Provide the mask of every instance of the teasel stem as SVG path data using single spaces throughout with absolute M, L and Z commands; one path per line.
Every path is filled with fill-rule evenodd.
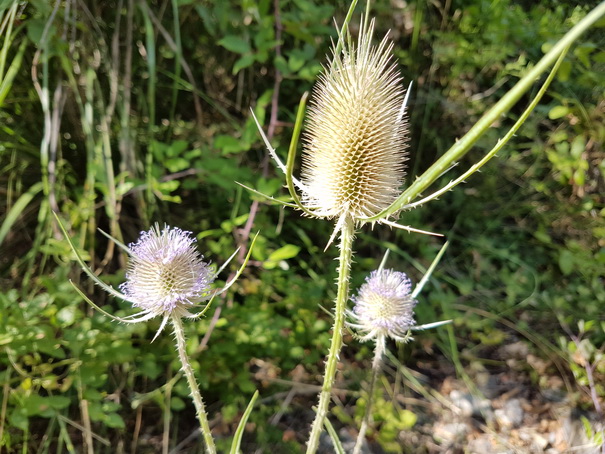
M 196 413 L 204 440 L 207 454 L 216 454 L 216 449 L 209 425 L 208 418 L 198 385 L 186 351 L 186 345 L 184 331 L 181 318 L 173 313 L 171 319 L 174 330 L 179 358 L 190 389 L 192 398 L 196 409 Z
M 362 446 L 369 423 L 373 406 L 374 390 L 379 372 L 380 372 L 382 364 L 382 358 L 385 351 L 385 336 L 381 334 L 376 340 L 373 363 L 372 364 L 372 373 L 364 415 L 353 452 L 353 454 L 360 454 Z
M 317 450 L 320 437 L 328 411 L 340 353 L 343 343 L 342 339 L 344 326 L 346 305 L 349 297 L 349 280 L 352 257 L 353 253 L 352 249 L 354 236 L 354 220 L 347 215 L 341 227 L 340 252 L 337 284 L 338 288 L 335 306 L 332 339 L 327 359 L 323 383 L 319 398 L 319 402 L 315 419 L 313 423 L 307 447 L 306 454 L 314 454 Z

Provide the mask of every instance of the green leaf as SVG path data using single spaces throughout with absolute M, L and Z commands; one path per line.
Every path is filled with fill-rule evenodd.
M 36 416 L 49 417 L 56 414 L 56 410 L 60 410 L 66 408 L 71 402 L 70 398 L 63 396 L 48 396 L 44 397 L 36 394 L 32 394 L 26 398 L 23 406 L 27 415 L 30 416 Z
M 232 69 L 232 74 L 235 75 L 241 70 L 250 66 L 254 63 L 256 59 L 254 55 L 250 54 L 246 54 L 239 58 L 235 63 Z
M 171 410 L 175 411 L 179 411 L 183 410 L 186 406 L 185 401 L 179 397 L 177 396 L 173 396 L 170 401 L 170 406 Z
M 83 392 L 83 398 L 89 401 L 98 401 L 103 399 L 103 394 L 97 390 L 92 388 L 86 388 Z
M 548 116 L 551 120 L 557 119 L 561 118 L 565 116 L 569 113 L 569 109 L 568 107 L 559 105 L 554 107 L 549 111 Z
M 158 364 L 157 360 L 151 355 L 147 355 L 143 360 L 138 366 L 138 372 L 147 377 L 154 380 L 159 376 L 162 371 Z
M 234 227 L 242 225 L 246 222 L 249 216 L 249 213 L 247 213 L 237 217 L 232 220 L 228 220 L 224 221 L 221 223 L 221 227 L 224 231 L 228 233 L 232 231 Z
M 577 159 L 581 158 L 581 157 L 584 152 L 586 148 L 585 140 L 584 136 L 580 135 L 576 136 L 572 142 L 571 146 L 570 153 L 573 157 Z
M 11 335 L 5 333 L 1 333 L 3 334 L 0 334 L 0 346 L 7 345 L 14 341 L 14 337 Z
M 63 396 L 50 396 L 46 398 L 49 405 L 53 408 L 57 410 L 59 410 L 67 408 L 70 404 L 71 403 L 71 399 L 67 397 Z
M 281 264 L 283 268 L 287 268 L 288 265 L 283 261 L 296 256 L 300 250 L 299 246 L 292 245 L 290 244 L 276 250 L 270 254 L 266 261 L 263 262 L 263 267 L 266 269 L 272 269 Z
M 572 63 L 568 61 L 563 61 L 565 62 L 562 62 L 559 69 L 557 73 L 557 77 L 559 81 L 564 82 L 568 81 L 570 77 L 572 68 Z
M 281 72 L 282 74 L 287 76 L 291 73 L 290 70 L 288 63 L 284 57 L 280 55 L 275 58 L 273 63 L 274 63 L 275 68 Z
M 304 65 L 305 64 L 305 60 L 296 55 L 291 55 L 291 56 L 288 62 L 288 65 L 291 72 L 296 72 L 300 70 Z
M 236 138 L 230 135 L 220 135 L 215 138 L 214 143 L 214 148 L 221 150 L 221 153 L 223 156 L 243 151 L 241 142 Z
M 266 179 L 261 177 L 257 182 L 256 189 L 260 192 L 270 196 L 272 196 L 279 191 L 282 186 L 282 181 L 277 178 Z
M 234 35 L 228 35 L 218 41 L 218 44 L 222 46 L 228 50 L 235 53 L 243 54 L 251 52 L 251 48 L 249 43 L 245 40 L 238 36 Z
M 66 354 L 64 350 L 60 346 L 58 342 L 50 342 L 47 340 L 42 340 L 35 343 L 39 351 L 55 358 L 62 359 L 66 359 Z
M 98 361 L 94 363 L 90 361 L 80 368 L 80 377 L 83 384 L 96 388 L 100 387 L 106 382 L 107 378 L 107 361 Z
M 28 428 L 29 420 L 23 408 L 17 408 L 10 414 L 9 419 L 10 426 L 26 431 Z
M 571 273 L 574 267 L 574 258 L 571 252 L 567 250 L 562 250 L 559 256 L 559 266 L 563 274 L 567 276 Z
M 137 355 L 137 351 L 131 344 L 130 340 L 115 340 L 111 345 L 109 349 L 111 360 L 116 363 L 124 363 L 132 361 Z
M 174 157 L 182 155 L 189 147 L 189 143 L 184 140 L 176 140 L 166 146 L 164 151 L 168 157 L 169 156 Z
M 61 327 L 67 327 L 72 325 L 75 321 L 78 311 L 77 307 L 73 306 L 67 306 L 58 311 L 56 315 L 57 319 L 60 323 Z
M 29 39 L 39 46 L 47 23 L 47 21 L 42 19 L 31 19 L 27 21 L 27 35 Z M 47 40 L 56 33 L 56 27 L 52 24 L 47 31 L 46 38 Z
M 601 51 L 603 52 L 599 52 L 593 56 L 593 59 L 595 63 L 597 63 L 601 64 L 605 63 L 605 51 Z
M 278 262 L 282 260 L 286 260 L 295 257 L 299 252 L 301 248 L 298 246 L 289 244 L 278 249 L 270 254 L 267 260 L 268 261 Z
M 104 419 L 103 417 L 103 421 L 108 427 L 113 428 L 119 428 L 121 429 L 125 427 L 125 425 L 124 421 L 120 415 L 116 413 L 108 413 Z
M 302 69 L 306 62 L 314 57 L 314 49 L 309 46 L 305 46 L 305 50 L 297 49 L 292 50 L 289 54 L 288 65 L 291 72 L 297 72 Z
M 0 3 L 0 12 L 4 11 L 6 9 L 13 4 L 14 1 L 15 3 L 15 0 L 1 0 Z
M 181 157 L 165 159 L 163 163 L 166 168 L 171 172 L 176 173 L 189 168 L 190 164 L 189 160 Z

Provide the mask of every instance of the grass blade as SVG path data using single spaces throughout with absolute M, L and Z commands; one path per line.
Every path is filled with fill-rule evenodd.
M 240 447 L 245 425 L 251 413 L 255 403 L 259 395 L 258 389 L 252 397 L 239 423 L 235 433 L 230 452 L 230 454 L 240 454 Z
M 29 190 L 20 196 L 6 216 L 0 228 L 0 245 L 2 244 L 9 231 L 21 214 L 31 201 L 43 188 L 43 182 L 39 182 L 31 186 Z

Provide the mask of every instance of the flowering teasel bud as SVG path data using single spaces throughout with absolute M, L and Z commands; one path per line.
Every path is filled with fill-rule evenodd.
M 352 298 L 354 305 L 353 310 L 348 312 L 352 322 L 348 325 L 360 331 L 360 340 L 365 341 L 372 339 L 383 342 L 385 337 L 389 337 L 399 342 L 404 342 L 410 339 L 409 332 L 415 325 L 413 310 L 417 302 L 412 295 L 412 283 L 405 273 L 394 271 L 390 269 L 381 269 L 372 272 L 360 289 L 357 296 Z
M 357 46 L 344 44 L 342 52 L 335 50 L 329 68 L 325 69 L 311 98 L 303 156 L 302 183 L 304 187 L 302 203 L 317 216 L 342 219 L 347 215 L 356 220 L 374 216 L 391 205 L 400 193 L 400 189 L 403 183 L 406 157 L 407 123 L 404 117 L 405 103 L 405 91 L 400 84 L 402 80 L 392 60 L 392 43 L 385 37 L 377 47 L 372 45 L 374 21 L 366 29 L 361 26 Z
M 166 316 L 174 315 L 181 317 L 193 316 L 187 310 L 199 303 L 208 300 L 210 296 L 210 287 L 216 276 L 215 272 L 207 263 L 203 262 L 203 257 L 195 247 L 196 238 L 191 237 L 191 232 L 165 226 L 162 231 L 157 223 L 150 231 L 142 232 L 137 242 L 129 245 L 130 259 L 126 273 L 126 281 L 119 287 L 131 303 L 150 316 Z

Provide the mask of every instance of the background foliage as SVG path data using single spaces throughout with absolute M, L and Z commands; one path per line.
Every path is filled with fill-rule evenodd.
M 125 257 L 96 232 L 99 227 L 127 243 L 156 220 L 193 231 L 206 258 L 219 265 L 255 231 L 261 231 L 251 264 L 232 292 L 215 306 L 208 318 L 188 325 L 190 349 L 217 436 L 226 445 L 254 389 L 261 389 L 262 401 L 252 415 L 246 450 L 298 452 L 306 437 L 328 340 L 329 312 L 334 294 L 334 247 L 323 253 L 332 226 L 265 203 L 238 186 L 235 181 L 283 198 L 282 177 L 268 161 L 248 109 L 252 107 L 281 155 L 285 153 L 296 106 L 303 92 L 311 89 L 335 35 L 331 17 L 342 23 L 347 3 L 304 0 L 246 1 L 75 1 L 59 2 L 2 0 L 0 4 L 0 382 L 0 450 L 7 452 L 79 452 L 86 442 L 98 452 L 148 452 L 190 445 L 195 420 L 184 382 L 179 380 L 171 339 L 165 335 L 149 343 L 158 321 L 144 325 L 117 325 L 88 308 L 68 282 L 71 278 L 108 310 L 125 316 L 131 309 L 110 299 L 83 280 L 50 214 L 58 211 L 95 270 L 116 287 L 122 280 Z M 587 392 L 592 374 L 600 400 L 605 396 L 604 340 L 605 198 L 603 147 L 605 132 L 605 57 L 603 28 L 595 28 L 571 51 L 548 96 L 504 153 L 465 185 L 428 206 L 402 215 L 402 223 L 445 234 L 452 244 L 416 310 L 419 324 L 452 317 L 453 326 L 422 334 L 420 340 L 394 352 L 411 368 L 436 358 L 451 364 L 461 376 L 469 366 L 499 368 L 506 366 L 491 356 L 495 347 L 521 338 L 534 354 L 549 361 L 548 374 L 534 374 L 535 386 L 546 387 L 549 374 L 560 375 L 581 408 L 595 406 Z M 562 1 L 531 2 L 467 0 L 430 3 L 415 1 L 376 2 L 374 10 L 380 35 L 389 29 L 404 79 L 414 81 L 411 109 L 410 181 L 459 137 L 589 8 Z M 439 239 L 379 228 L 360 230 L 352 286 L 354 290 L 378 263 L 387 247 L 392 251 L 389 266 L 406 271 L 417 281 L 442 244 Z M 364 402 L 353 412 L 370 356 L 369 349 L 348 336 L 339 387 L 348 389 L 336 411 L 340 424 L 357 428 Z M 388 452 L 398 452 L 397 434 L 415 424 L 415 409 L 401 406 L 386 396 L 379 398 L 374 420 L 381 426 L 379 441 Z M 529 98 L 491 131 L 459 167 L 463 168 L 499 139 Z

